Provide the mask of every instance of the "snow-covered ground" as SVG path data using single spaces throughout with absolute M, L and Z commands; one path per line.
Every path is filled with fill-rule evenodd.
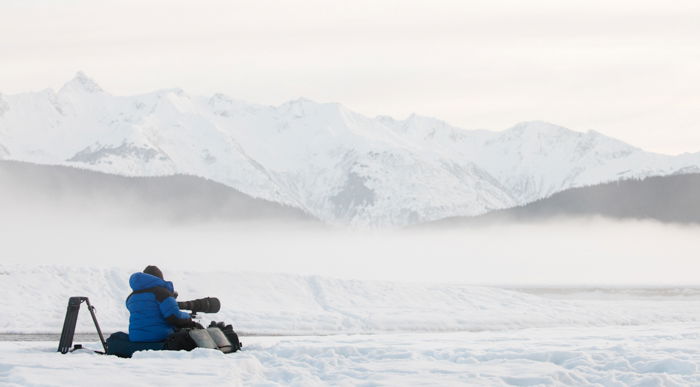
M 202 316 L 203 321 L 224 320 L 232 322 L 239 331 L 249 334 L 278 335 L 372 334 L 402 332 L 450 332 L 518 329 L 563 326 L 643 325 L 647 324 L 700 322 L 700 291 L 693 289 L 668 293 L 653 291 L 646 293 L 623 291 L 616 293 L 583 292 L 568 295 L 537 290 L 526 291 L 445 283 L 422 283 L 379 281 L 345 280 L 325 277 L 267 273 L 166 271 L 166 278 L 173 281 L 182 301 L 214 295 L 223 303 L 221 313 Z M 58 333 L 62 326 L 68 298 L 72 296 L 88 296 L 97 309 L 99 321 L 106 332 L 127 329 L 128 314 L 123 302 L 130 292 L 128 281 L 131 271 L 124 268 L 48 265 L 36 266 L 0 265 L 0 292 L 5 310 L 12 312 L 0 314 L 0 333 Z M 87 312 L 78 321 L 78 332 L 95 332 Z
M 128 360 L 78 351 L 64 356 L 56 352 L 57 341 L 5 341 L 10 333 L 58 333 L 61 328 L 68 296 L 87 295 L 97 307 L 99 321 L 106 332 L 126 329 L 128 316 L 122 302 L 128 293 L 128 269 L 47 265 L 1 265 L 0 282 L 4 313 L 0 314 L 0 385 L 20 386 L 85 385 L 403 385 L 665 385 L 692 385 L 700 383 L 700 288 L 583 288 L 579 289 L 545 288 L 508 289 L 457 284 L 348 280 L 288 274 L 166 271 L 184 299 L 217 295 L 222 301 L 222 313 L 203 317 L 204 323 L 211 319 L 230 321 L 241 333 L 245 351 L 227 355 L 205 349 L 188 352 L 143 352 Z M 95 332 L 85 308 L 78 321 L 78 332 Z M 75 341 L 99 350 L 98 342 Z
M 644 326 L 617 326 L 582 329 L 566 327 L 454 333 L 268 337 L 244 337 L 245 351 L 227 355 L 211 350 L 198 349 L 192 352 L 141 352 L 129 360 L 79 351 L 64 356 L 56 353 L 56 342 L 0 342 L 0 384 L 11 386 L 34 386 L 99 385 L 103 386 L 198 385 L 388 385 L 395 386 L 418 385 L 471 385 L 488 386 L 511 385 L 684 386 L 700 384 L 700 323 Z

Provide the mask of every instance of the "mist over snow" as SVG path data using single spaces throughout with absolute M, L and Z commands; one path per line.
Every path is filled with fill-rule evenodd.
M 342 278 L 505 285 L 689 285 L 698 284 L 697 274 L 700 264 L 696 257 L 698 227 L 634 221 L 618 222 L 595 218 L 544 223 L 499 224 L 485 227 L 444 230 L 384 231 L 352 231 L 264 222 L 244 223 L 147 224 L 111 223 L 85 219 L 41 218 L 29 211 L 20 216 L 2 219 L 0 223 L 3 263 L 20 264 L 62 264 L 83 266 L 126 267 L 135 271 L 153 263 L 167 269 L 203 271 L 247 271 L 310 274 Z
M 700 267 L 695 255 L 700 227 L 658 223 L 650 221 L 616 221 L 593 217 L 560 217 L 550 220 L 510 222 L 506 219 L 477 226 L 429 227 L 402 230 L 356 229 L 326 226 L 299 210 L 244 195 L 228 187 L 196 177 L 127 178 L 71 168 L 6 162 L 0 162 L 0 230 L 2 262 L 24 264 L 64 264 L 81 266 L 126 267 L 136 272 L 151 263 L 166 268 L 201 271 L 254 271 L 320 275 L 340 278 L 505 285 L 633 285 L 698 284 L 695 274 Z

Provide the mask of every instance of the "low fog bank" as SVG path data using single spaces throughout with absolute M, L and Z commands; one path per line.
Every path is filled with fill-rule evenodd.
M 249 197 L 222 185 L 197 178 L 184 176 L 140 179 L 115 176 L 63 167 L 46 167 L 13 162 L 0 162 L 0 263 L 36 265 L 41 264 L 62 264 L 82 266 L 115 266 L 137 270 L 149 264 L 181 270 L 209 271 L 248 271 L 319 275 L 337 278 L 460 283 L 511 286 L 670 286 L 700 285 L 700 226 L 657 223 L 653 221 L 612 221 L 601 218 L 542 220 L 538 222 L 492 222 L 475 226 L 384 231 L 329 228 L 295 209 Z
M 268 223 L 210 223 L 187 226 L 171 226 L 147 224 L 134 225 L 62 221 L 26 222 L 8 222 L 3 219 L 0 223 L 0 252 L 2 263 L 35 264 L 56 264 L 128 267 L 137 271 L 148 264 L 157 264 L 165 270 L 278 272 L 356 279 L 444 282 L 510 286 L 685 286 L 700 285 L 700 227 L 679 226 L 648 222 L 615 222 L 599 219 L 532 224 L 510 224 L 440 231 L 356 231 L 309 228 Z

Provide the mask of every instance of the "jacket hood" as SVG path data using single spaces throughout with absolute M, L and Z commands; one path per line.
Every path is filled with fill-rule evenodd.
M 131 274 L 129 281 L 130 286 L 133 291 L 137 291 L 154 287 L 164 287 L 172 293 L 175 290 L 171 281 L 165 281 L 155 276 L 140 272 Z

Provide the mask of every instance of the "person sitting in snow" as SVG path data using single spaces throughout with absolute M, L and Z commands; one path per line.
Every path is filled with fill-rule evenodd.
M 131 342 L 161 342 L 180 328 L 203 328 L 200 324 L 192 320 L 190 314 L 180 310 L 176 301 L 177 294 L 172 282 L 164 280 L 161 270 L 156 266 L 149 265 L 143 271 L 132 274 L 129 280 L 130 287 L 134 291 L 126 298 L 126 306 L 130 313 L 128 337 Z

